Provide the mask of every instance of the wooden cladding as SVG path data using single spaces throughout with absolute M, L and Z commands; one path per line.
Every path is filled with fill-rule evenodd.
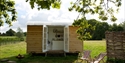
M 79 52 L 77 51 L 82 52 L 83 50 L 83 42 L 82 42 L 77 38 L 78 34 L 77 35 L 76 30 L 79 28 L 77 27 L 69 26 L 69 52 Z
M 42 45 L 43 31 L 43 26 L 39 26 L 33 25 L 31 26 L 30 24 L 27 28 L 27 40 L 26 38 L 27 46 L 27 53 L 35 52 L 36 53 L 41 53 L 42 51 Z

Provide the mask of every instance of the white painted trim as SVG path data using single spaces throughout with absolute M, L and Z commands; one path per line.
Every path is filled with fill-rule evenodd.
M 65 52 L 69 52 L 69 29 L 68 26 L 65 26 L 64 28 L 64 50 Z M 67 45 L 67 49 L 65 49 L 65 45 L 66 47 L 65 42 L 66 40 L 68 42 Z M 65 37 L 65 34 L 67 33 L 67 37 Z M 65 28 L 67 28 L 67 30 L 66 32 Z
M 43 25 L 43 43 L 42 43 L 42 49 L 43 49 L 43 52 L 46 52 L 47 51 L 47 39 L 48 39 L 47 33 L 48 33 L 48 29 L 46 25 Z M 44 39 L 45 39 L 44 34 L 46 35 L 46 49 L 44 50 Z M 44 29 L 46 27 L 46 30 L 47 32 L 44 32 Z M 46 33 L 46 34 L 45 33 Z

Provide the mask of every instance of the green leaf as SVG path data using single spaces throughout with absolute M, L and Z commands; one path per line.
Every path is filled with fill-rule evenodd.
M 104 11 L 101 10 L 99 13 L 99 15 L 104 15 Z
M 112 16 L 110 20 L 114 22 L 118 19 L 116 17 Z
M 119 1 L 117 5 L 118 7 L 122 5 L 121 1 L 120 3 Z
M 25 1 L 28 2 L 28 0 Z
M 32 1 L 28 2 L 30 3 L 32 10 L 34 7 L 34 2 Z
M 0 19 L 0 26 L 3 26 L 3 22 L 4 24 L 3 20 Z
M 74 10 L 72 8 L 68 8 L 69 12 L 70 11 Z

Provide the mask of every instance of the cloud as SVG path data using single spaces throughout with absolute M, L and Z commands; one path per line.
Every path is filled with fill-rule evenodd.
M 27 31 L 27 22 L 29 22 L 33 21 L 33 22 L 37 21 L 46 22 L 44 21 L 51 22 L 73 22 L 74 20 L 75 19 L 76 19 L 79 13 L 78 13 L 74 11 L 68 11 L 69 6 L 70 8 L 70 3 L 71 1 L 75 2 L 77 0 L 60 0 L 62 1 L 61 8 L 59 9 L 41 10 L 39 12 L 37 8 L 31 9 L 30 5 L 27 1 L 26 3 L 25 0 L 15 0 L 16 5 L 15 6 L 16 9 L 18 13 L 18 17 L 16 22 L 13 22 L 13 26 L 9 28 L 11 28 L 15 30 L 15 32 L 18 27 L 22 27 L 20 28 L 24 30 L 22 31 Z M 120 11 L 118 14 L 115 15 L 118 17 L 118 21 L 116 21 L 116 23 L 120 23 L 125 20 L 124 15 L 125 17 L 124 13 L 125 15 L 125 3 L 124 3 L 125 1 L 123 0 L 122 1 L 123 5 L 121 6 Z M 1 31 L 1 32 L 5 32 L 9 29 L 8 25 L 5 24 L 4 26 L 0 27 Z M 90 14 L 86 15 L 89 20 L 90 17 L 94 18 L 97 18 L 98 19 L 97 15 L 88 15 Z M 112 23 L 111 21 L 107 21 L 108 23 Z

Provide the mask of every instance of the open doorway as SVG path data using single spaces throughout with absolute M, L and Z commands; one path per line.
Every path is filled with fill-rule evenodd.
M 64 50 L 64 26 L 48 26 L 48 40 L 47 47 L 48 51 L 51 50 Z

